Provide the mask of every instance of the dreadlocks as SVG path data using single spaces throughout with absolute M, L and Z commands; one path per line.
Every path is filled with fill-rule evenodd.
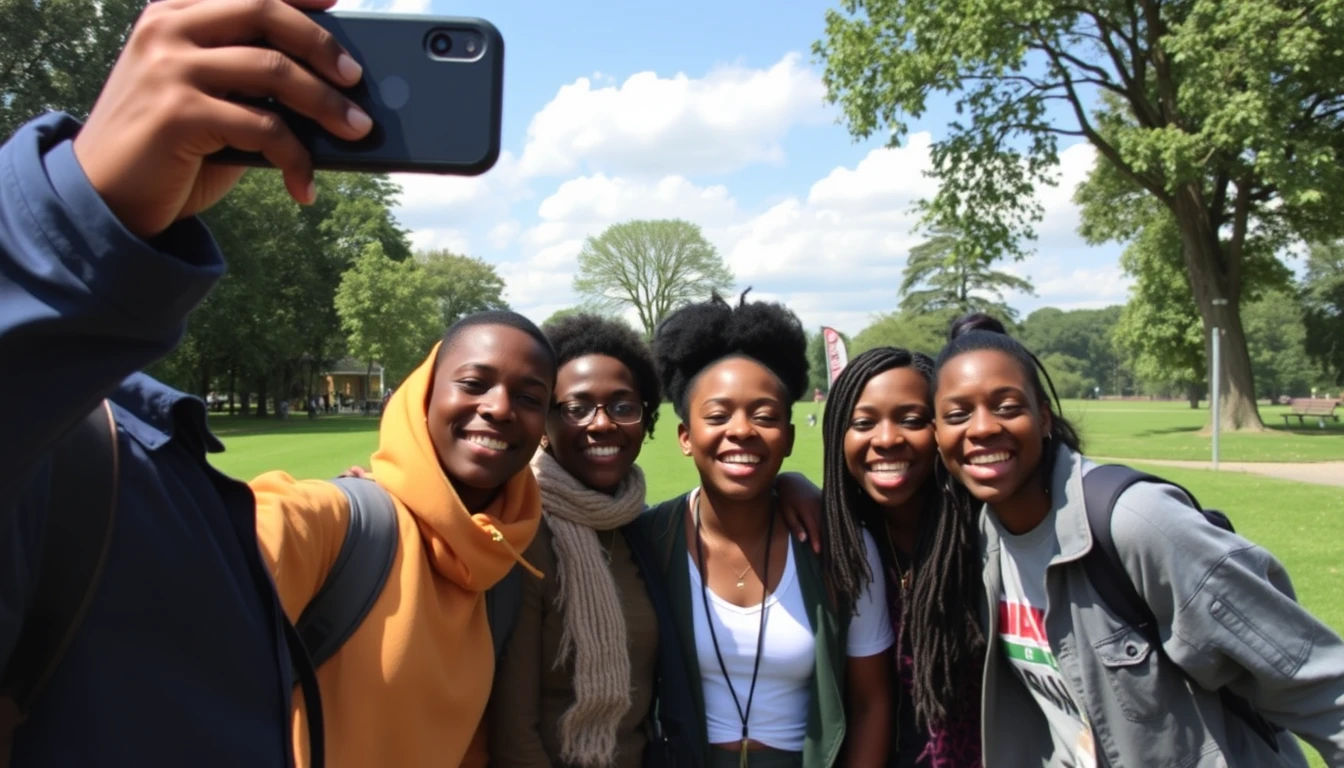
M 924 723 L 941 721 L 978 702 L 963 702 L 959 698 L 973 681 L 967 676 L 978 674 L 978 665 L 971 663 L 983 650 L 985 644 L 976 613 L 981 566 L 978 555 L 978 523 L 981 504 L 948 472 L 940 460 L 934 467 L 940 491 L 941 512 L 933 517 L 934 524 L 921 529 L 919 563 L 902 632 L 910 638 L 914 662 L 914 699 L 918 715 Z M 948 362 L 962 354 L 980 350 L 994 350 L 1008 354 L 1020 364 L 1041 408 L 1052 410 L 1052 436 L 1077 451 L 1081 442 L 1075 429 L 1052 404 L 1046 392 L 1054 393 L 1053 383 L 1036 357 L 1008 333 L 1000 321 L 979 312 L 956 319 L 950 328 L 949 341 L 936 360 L 933 381 L 936 391 L 937 375 Z M 1048 483 L 1055 454 L 1048 452 L 1043 460 L 1044 477 Z
M 977 534 L 973 516 L 948 515 L 938 494 L 925 494 L 927 507 L 921 513 L 916 539 L 911 589 L 899 621 L 898 649 L 907 649 L 912 659 L 913 687 L 912 696 L 922 727 L 944 722 L 978 703 L 967 696 L 967 686 L 977 672 L 984 643 L 976 612 L 979 577 Z M 824 422 L 824 468 L 823 565 L 839 595 L 852 595 L 873 577 L 864 558 L 860 526 L 879 532 L 885 524 L 883 513 L 848 472 L 843 453 L 844 440 L 855 405 L 868 381 L 889 370 L 909 366 L 925 377 L 932 391 L 934 364 L 929 357 L 896 347 L 877 348 L 855 358 L 836 380 L 829 397 Z M 885 560 L 895 555 L 879 547 Z

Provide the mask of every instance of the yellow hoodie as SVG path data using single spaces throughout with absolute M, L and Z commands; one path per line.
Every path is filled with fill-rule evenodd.
M 326 764 L 332 768 L 457 766 L 464 760 L 483 715 L 492 683 L 494 659 L 483 594 L 509 571 L 535 536 L 541 512 L 539 489 L 527 465 L 511 479 L 486 513 L 469 514 L 443 473 L 427 430 L 425 405 L 438 346 L 391 398 L 380 425 L 380 447 L 372 458 L 373 478 L 395 499 L 401 540 L 387 584 L 363 622 L 339 651 L 318 670 L 326 735 Z M 349 506 L 340 490 L 327 481 L 298 481 L 283 472 L 262 475 L 251 483 L 257 502 L 257 535 L 287 615 L 295 621 L 325 579 L 341 547 L 349 520 Z M 302 696 L 296 688 L 293 719 L 295 752 L 301 767 L 309 764 Z

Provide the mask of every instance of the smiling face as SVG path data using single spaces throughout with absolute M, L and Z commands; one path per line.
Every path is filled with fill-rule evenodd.
M 915 497 L 932 473 L 937 458 L 928 381 L 912 367 L 899 367 L 882 372 L 868 381 L 855 404 L 844 438 L 843 451 L 848 472 L 871 499 L 886 510 L 900 507 Z
M 521 330 L 501 325 L 480 325 L 464 329 L 440 355 L 427 410 L 427 426 L 441 466 L 464 503 L 474 512 L 484 508 L 510 478 L 526 468 L 543 435 L 552 386 L 552 363 L 537 341 Z
M 794 434 L 789 418 L 789 396 L 773 373 L 757 362 L 743 358 L 730 358 L 714 364 L 700 374 L 688 395 L 687 422 L 679 425 L 678 434 L 683 453 L 694 459 L 703 487 L 735 501 L 751 500 L 769 492 L 784 460 L 792 451 Z
M 633 424 L 618 424 L 612 421 L 610 412 L 630 412 L 631 406 L 640 404 L 637 382 L 629 368 L 614 357 L 594 354 L 576 358 L 564 364 L 558 372 L 555 394 L 556 405 L 547 421 L 547 437 L 551 454 L 568 473 L 594 490 L 612 492 L 626 476 L 640 453 L 644 436 L 644 422 L 642 418 Z M 567 412 L 579 413 L 586 407 L 600 406 L 586 425 L 576 426 L 566 416 Z
M 1010 354 L 996 350 L 977 350 L 959 355 L 944 364 L 939 374 L 936 401 L 936 437 L 940 454 L 950 473 L 978 499 L 999 510 L 1019 506 L 1025 501 L 1033 505 L 1047 504 L 1042 483 L 1035 480 L 1042 458 L 1044 440 L 1051 430 L 1051 413 L 1038 402 L 1033 385 L 1020 363 Z

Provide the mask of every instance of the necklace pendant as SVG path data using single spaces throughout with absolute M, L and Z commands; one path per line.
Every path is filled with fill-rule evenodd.
M 744 590 L 746 585 L 744 578 L 739 578 L 736 584 L 736 588 L 740 590 Z
M 748 768 L 749 764 L 748 751 L 748 739 L 744 737 L 741 742 L 741 751 L 739 764 L 740 768 Z

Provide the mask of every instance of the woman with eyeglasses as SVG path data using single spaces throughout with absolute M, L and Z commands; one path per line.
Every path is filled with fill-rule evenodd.
M 554 398 L 542 444 L 532 463 L 542 493 L 543 521 L 524 557 L 546 575 L 543 579 L 524 577 L 521 608 L 497 675 L 491 706 L 490 759 L 493 767 L 598 766 L 633 768 L 643 765 L 651 729 L 655 680 L 665 676 L 684 680 L 684 671 L 668 675 L 660 667 L 660 651 L 674 650 L 659 643 L 659 622 L 670 625 L 664 588 L 629 524 L 645 509 L 645 478 L 636 462 L 644 439 L 652 434 L 662 396 L 648 346 L 625 324 L 591 315 L 574 315 L 547 325 L 544 331 L 555 348 L 559 365 Z M 660 721 L 675 717 L 676 706 L 660 706 Z

